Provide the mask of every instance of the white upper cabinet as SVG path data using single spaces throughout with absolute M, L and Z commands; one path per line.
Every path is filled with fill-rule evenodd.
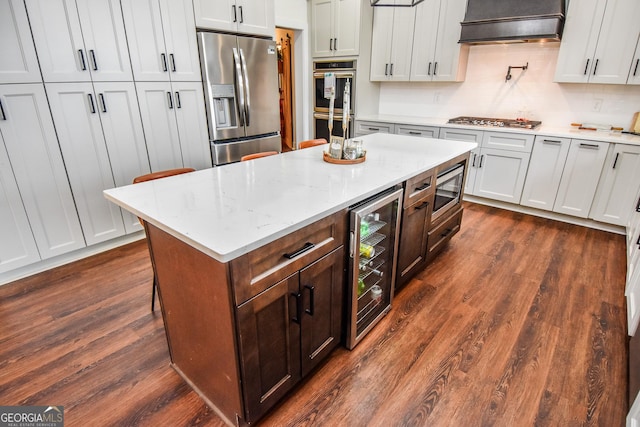
M 640 3 L 636 0 L 583 0 L 570 2 L 559 53 L 555 77 L 555 82 L 583 83 L 625 84 L 628 78 L 640 29 Z
M 35 50 L 23 1 L 19 0 L 5 0 L 0 3 L 0 30 L 1 34 L 0 53 L 0 83 L 33 83 L 42 81 Z
M 411 58 L 415 17 L 415 7 L 374 7 L 370 78 L 371 81 L 409 81 L 411 67 Z
M 413 42 L 413 54 L 410 81 L 460 81 L 464 80 L 469 49 L 468 45 L 458 43 L 460 36 L 460 23 L 464 18 L 467 0 L 426 0 L 416 6 L 415 28 Z
M 0 253 L 5 251 L 5 246 L 12 241 L 20 246 L 14 249 L 21 251 L 29 247 L 18 243 L 18 235 L 26 236 L 27 232 L 24 224 L 20 224 L 20 211 L 25 210 L 32 234 L 40 255 L 39 259 L 27 258 L 33 260 L 44 259 L 63 254 L 84 247 L 85 243 L 69 183 L 42 83 L 32 84 L 0 85 L 0 100 L 2 107 L 0 118 L 0 131 L 11 166 L 3 162 L 2 178 L 5 194 L 11 193 L 9 204 L 14 219 L 2 208 L 3 219 L 1 228 L 7 226 L 4 220 L 17 224 L 19 229 L 13 229 L 5 235 L 3 231 L 0 241 Z M 13 178 L 19 190 L 21 200 L 19 201 L 8 176 L 9 170 L 13 170 Z
M 553 211 L 587 219 L 591 207 L 607 153 L 609 144 L 605 142 L 580 140 L 572 139 L 555 202 Z
M 627 225 L 631 213 L 637 202 L 632 198 L 640 189 L 640 146 L 634 146 L 622 144 L 615 144 L 609 154 L 605 163 L 605 169 L 600 180 L 593 206 L 590 213 L 590 218 L 600 221 L 623 226 Z
M 359 55 L 360 8 L 360 0 L 311 0 L 311 17 L 312 21 L 311 28 L 312 57 L 351 56 Z
M 196 26 L 199 28 L 262 36 L 273 37 L 275 32 L 275 9 L 274 0 L 193 0 Z
M 26 0 L 26 4 L 43 77 L 45 82 L 118 81 L 132 81 L 131 69 L 120 2 L 116 0 Z
M 123 15 L 127 31 L 127 36 L 133 71 L 134 79 L 138 81 L 165 81 L 170 79 L 177 81 L 201 81 L 200 66 L 195 31 L 195 24 L 191 0 L 122 0 Z
M 640 36 L 639 34 L 637 46 L 634 54 L 627 82 L 629 84 L 633 84 L 640 85 Z

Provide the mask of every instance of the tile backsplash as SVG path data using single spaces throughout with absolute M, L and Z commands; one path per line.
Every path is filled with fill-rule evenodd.
M 559 47 L 559 43 L 533 43 L 525 44 L 483 45 L 471 46 L 465 82 L 453 83 L 393 82 L 380 84 L 379 114 L 404 114 L 408 116 L 447 118 L 464 115 L 511 118 L 523 116 L 533 120 L 541 120 L 546 125 L 564 127 L 573 122 L 620 126 L 628 130 L 634 111 L 640 111 L 640 85 L 614 85 L 559 83 L 553 83 Z M 511 81 L 505 82 L 508 66 L 522 66 L 528 62 L 528 70 L 513 69 Z

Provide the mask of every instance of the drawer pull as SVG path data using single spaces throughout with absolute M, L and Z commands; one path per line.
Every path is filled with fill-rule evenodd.
M 409 134 L 412 135 L 422 135 L 422 133 L 417 131 L 409 131 Z
M 447 228 L 440 236 L 443 238 L 447 237 L 453 230 L 452 228 Z
M 311 316 L 315 315 L 314 314 L 315 308 L 314 310 L 315 302 L 314 304 L 315 299 L 314 294 L 315 294 L 315 290 L 314 286 L 309 285 L 305 285 L 304 288 L 309 290 L 309 309 L 305 309 L 305 312 Z
M 599 145 L 594 144 L 580 143 L 580 147 L 585 148 L 592 149 L 596 149 L 596 150 L 600 148 Z
M 543 143 L 547 144 L 560 145 L 561 145 L 562 142 L 558 140 L 553 140 L 545 139 L 544 138 Z
M 316 246 L 312 243 L 310 242 L 306 242 L 303 247 L 294 252 L 290 253 L 286 253 L 282 255 L 288 259 L 292 259 L 310 250 Z
M 378 131 L 380 130 L 379 128 L 369 127 L 368 126 L 368 130 L 374 131 Z
M 426 189 L 430 187 L 431 185 L 430 181 L 428 182 L 426 182 L 420 186 L 415 188 L 415 191 L 421 191 Z
M 424 202 L 418 206 L 415 207 L 415 210 L 420 210 L 426 208 L 429 204 L 430 203 L 426 201 Z

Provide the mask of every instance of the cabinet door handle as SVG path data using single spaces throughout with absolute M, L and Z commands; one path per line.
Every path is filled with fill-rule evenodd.
M 330 51 L 333 51 L 333 38 L 330 38 L 330 43 L 329 45 Z
M 424 202 L 418 206 L 415 207 L 415 210 L 420 210 L 425 208 L 429 206 L 429 202 L 427 201 Z
M 172 97 L 171 92 L 167 92 L 167 96 L 169 104 L 169 109 L 173 109 L 174 107 L 173 105 L 173 101 Z
M 310 242 L 306 242 L 303 246 L 303 247 L 293 252 L 283 254 L 283 257 L 290 259 L 294 258 L 310 250 L 316 246 L 314 244 Z
M 636 60 L 636 63 L 634 69 L 633 76 L 635 77 L 637 74 L 638 69 L 640 62 L 640 58 Z
M 301 297 L 302 299 L 302 294 L 298 292 L 299 293 L 293 293 L 289 294 L 295 298 L 296 309 L 295 310 L 296 315 L 295 317 L 291 319 L 294 323 L 301 324 L 302 311 L 302 304 Z
M 636 212 L 640 212 L 640 199 L 639 197 L 636 207 Z
M 338 50 L 337 43 L 337 38 L 334 38 L 334 50 L 338 51 L 336 50 Z
M 90 51 L 89 49 L 90 55 L 90 57 L 92 61 L 93 65 L 93 70 L 96 71 L 98 70 L 98 67 L 94 50 L 92 48 Z
M 596 150 L 600 148 L 599 145 L 594 144 L 580 143 L 580 147 L 583 148 L 594 149 Z
M 165 53 L 161 53 L 162 67 L 164 72 L 167 72 L 168 70 L 167 62 L 166 58 L 166 54 Z
M 636 243 L 640 248 L 640 235 L 639 233 L 638 239 Z
M 545 144 L 557 145 L 561 145 L 562 141 L 558 140 L 554 140 L 544 139 L 543 142 Z
M 7 119 L 2 103 L 2 101 L 0 98 L 0 114 L 1 119 L 6 121 Z
M 243 6 L 239 6 L 238 9 L 239 7 L 240 17 L 240 23 L 243 23 Z
M 172 53 L 169 55 L 172 68 L 172 71 L 175 72 L 176 72 L 176 68 L 174 54 Z
M 314 314 L 315 308 L 314 310 L 315 305 L 314 300 L 315 302 L 315 290 L 314 286 L 309 285 L 305 285 L 304 288 L 308 290 L 309 290 L 309 309 L 305 309 L 305 312 L 311 316 L 315 315 Z
M 92 114 L 95 114 L 96 112 L 92 94 L 88 94 L 87 97 L 88 95 L 90 109 Z
M 391 63 L 390 66 L 390 76 L 393 76 L 393 65 L 395 64 Z
M 590 61 L 590 59 L 587 59 L 584 71 L 584 75 L 587 75 L 589 65 Z
M 102 108 L 101 107 L 102 112 L 106 113 L 107 112 L 106 105 L 105 101 L 104 96 L 101 92 L 98 96 L 99 96 L 99 100 L 101 104 Z
M 484 158 L 484 154 L 480 156 L 480 159 L 478 168 L 482 168 L 483 158 Z
M 236 6 L 234 5 L 232 5 L 233 21 L 234 23 L 237 22 Z
M 78 49 L 78 54 L 81 62 L 82 70 L 85 71 L 87 70 L 86 64 L 84 56 L 84 53 L 82 49 Z
M 438 63 L 437 60 L 434 64 L 434 70 L 433 75 L 436 76 L 437 74 L 437 67 Z
M 472 162 L 472 167 L 475 167 L 476 159 L 477 156 L 474 152 Z
M 596 59 L 594 67 L 593 75 L 595 76 L 596 74 L 597 68 L 599 63 L 599 59 Z
M 619 154 L 621 153 L 616 153 L 616 154 L 612 168 L 613 169 L 615 169 L 617 164 L 618 158 L 619 160 Z
M 430 76 L 431 74 L 431 70 L 432 62 L 429 62 L 428 66 L 428 70 L 427 75 Z
M 179 93 L 177 90 L 175 93 L 175 100 L 176 106 L 177 108 L 181 108 L 181 103 Z
M 384 73 L 386 77 L 388 74 L 388 68 L 389 64 L 387 64 L 389 63 L 385 64 L 385 73 Z

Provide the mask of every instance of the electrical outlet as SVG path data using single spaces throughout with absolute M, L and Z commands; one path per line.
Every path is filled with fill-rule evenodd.
M 595 112 L 600 112 L 601 110 L 603 100 L 598 98 L 597 97 L 594 101 L 592 109 Z
M 435 104 L 439 104 L 441 100 L 441 96 L 440 92 L 435 92 L 434 97 L 434 102 Z

